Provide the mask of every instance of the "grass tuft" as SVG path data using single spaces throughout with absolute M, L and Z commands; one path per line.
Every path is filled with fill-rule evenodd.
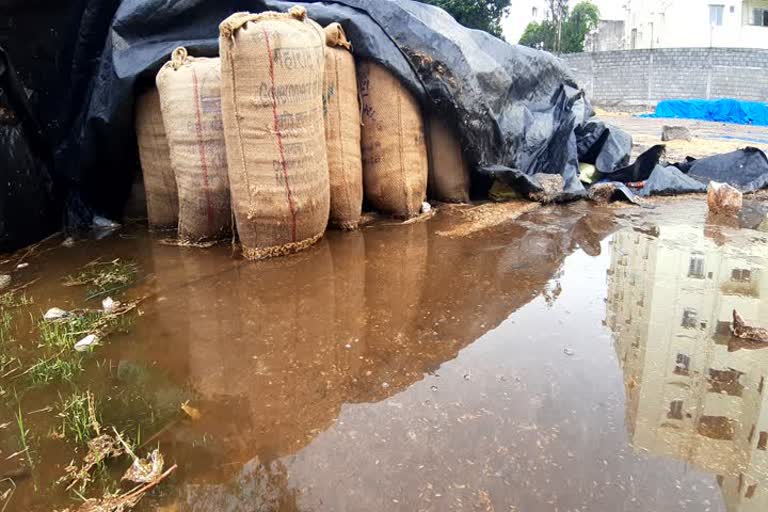
M 105 296 L 125 289 L 135 283 L 140 267 L 135 263 L 118 258 L 109 262 L 104 262 L 97 260 L 86 265 L 80 273 L 65 277 L 64 286 L 87 286 L 87 300 Z
M 27 371 L 33 384 L 39 386 L 54 382 L 71 382 L 79 373 L 83 371 L 82 364 L 82 358 L 78 355 L 74 355 L 70 358 L 66 358 L 60 355 L 49 358 L 40 358 Z
M 86 445 L 90 440 L 100 434 L 100 428 L 99 419 L 93 394 L 88 391 L 84 393 L 75 392 L 67 397 L 59 396 L 58 408 L 59 412 L 58 416 L 62 419 L 60 434 L 64 437 L 82 445 Z

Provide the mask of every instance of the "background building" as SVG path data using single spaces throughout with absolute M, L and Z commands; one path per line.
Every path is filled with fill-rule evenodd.
M 677 458 L 716 475 L 728 512 L 756 512 L 768 509 L 768 349 L 748 350 L 734 342 L 729 333 L 732 310 L 736 307 L 748 320 L 765 322 L 768 317 L 768 248 L 763 245 L 723 245 L 716 231 L 707 235 L 696 229 L 685 226 L 661 227 L 652 235 L 631 231 L 618 233 L 612 241 L 612 261 L 608 277 L 607 323 L 615 333 L 616 350 L 624 372 L 627 402 L 626 420 L 632 446 L 637 450 Z
M 602 21 L 596 33 L 590 36 L 584 48 L 588 51 L 691 47 L 768 48 L 768 0 L 591 0 L 599 7 Z M 512 0 L 510 13 L 503 23 L 505 37 L 511 42 L 517 42 L 529 22 L 545 20 L 547 9 L 545 0 Z M 570 7 L 577 4 L 579 0 L 571 0 Z
M 587 49 L 593 51 L 689 47 L 763 48 L 768 48 L 768 0 L 624 0 L 617 3 L 622 5 L 624 12 L 614 19 L 602 15 L 603 19 L 623 22 L 624 40 L 619 42 L 615 36 L 615 26 L 601 24 L 596 34 L 591 37 Z

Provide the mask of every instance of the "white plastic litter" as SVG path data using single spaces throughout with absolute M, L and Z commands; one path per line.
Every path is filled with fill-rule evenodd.
M 48 321 L 61 319 L 66 317 L 69 313 L 66 311 L 56 307 L 50 309 L 45 313 L 43 318 Z
M 96 335 L 91 334 L 78 341 L 74 346 L 74 350 L 80 352 L 84 352 L 88 350 L 94 346 L 98 344 L 98 339 Z
M 432 208 L 431 204 L 427 202 L 423 202 L 421 210 L 421 213 L 424 214 L 429 213 L 432 209 Z
M 30 264 L 25 262 L 23 263 L 19 263 L 16 268 L 19 269 L 23 269 L 28 267 L 29 265 Z
M 113 221 L 107 218 L 97 215 L 93 217 L 92 226 L 97 229 L 102 229 L 106 228 L 108 229 L 112 229 L 120 227 L 120 224 Z
M 102 309 L 105 314 L 109 314 L 113 313 L 116 308 L 119 304 L 119 303 L 115 301 L 110 297 L 106 297 L 102 302 Z

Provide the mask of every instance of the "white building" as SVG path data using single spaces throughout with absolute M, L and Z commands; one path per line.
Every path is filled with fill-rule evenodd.
M 615 333 L 616 350 L 623 370 L 626 390 L 626 419 L 631 444 L 635 450 L 680 459 L 716 476 L 728 512 L 763 512 L 768 510 L 768 349 L 751 350 L 734 343 L 728 332 L 734 307 L 753 323 L 765 324 L 768 314 L 768 246 L 735 243 L 724 245 L 716 229 L 704 234 L 700 227 L 664 226 L 653 236 L 631 231 L 618 233 L 612 241 L 612 262 L 608 278 L 608 306 L 607 323 Z
M 768 0 L 625 0 L 616 2 L 622 5 L 624 12 L 617 20 L 624 21 L 625 38 L 623 43 L 612 49 L 640 49 L 690 47 L 768 48 Z

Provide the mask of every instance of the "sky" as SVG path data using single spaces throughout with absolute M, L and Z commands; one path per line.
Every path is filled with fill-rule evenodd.
M 537 6 L 540 13 L 544 13 L 546 4 L 546 0 L 511 0 L 510 14 L 502 21 L 502 25 L 507 41 L 514 43 L 518 41 L 525 28 L 531 20 L 532 7 Z M 622 7 L 625 2 L 621 0 L 592 0 L 600 9 L 602 19 L 621 19 L 623 11 Z M 571 7 L 577 4 L 579 0 L 570 0 Z

